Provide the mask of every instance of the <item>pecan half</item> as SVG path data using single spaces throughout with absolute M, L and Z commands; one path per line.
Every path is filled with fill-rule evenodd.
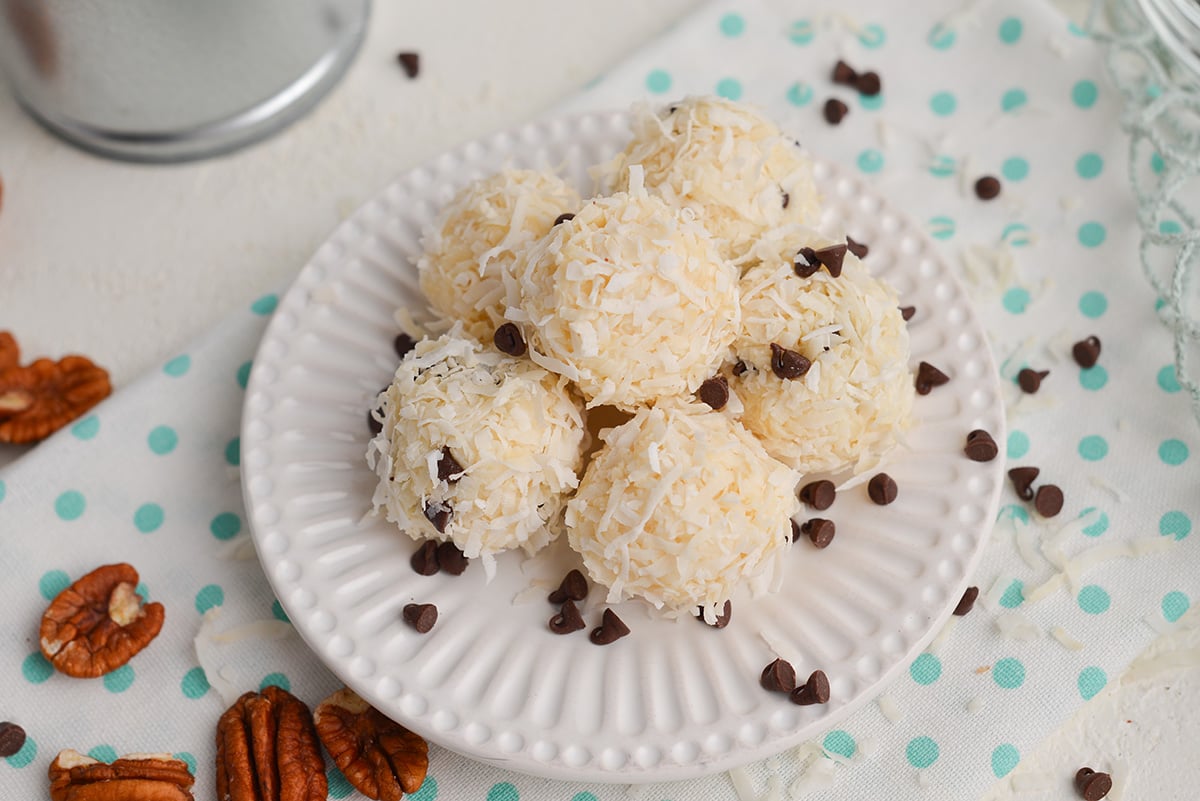
M 405 793 L 415 793 L 424 781 L 428 767 L 428 745 L 422 738 L 386 717 L 351 690 L 343 688 L 324 700 L 315 711 L 316 728 L 323 744 L 349 782 L 364 795 L 377 801 L 399 801 Z
M 16 366 L 0 371 L 0 442 L 27 443 L 43 439 L 86 412 L 111 393 L 111 386 L 107 372 L 83 356 L 68 356 L 56 362 L 49 359 L 39 359 L 23 367 Z
M 48 769 L 51 801 L 194 801 L 191 791 L 194 779 L 184 762 L 167 754 L 130 754 L 107 764 L 69 749 L 60 751 Z
M 12 334 L 7 331 L 0 331 L 0 372 L 18 366 L 20 353 L 18 344 Z
M 41 653 L 62 673 L 77 678 L 94 678 L 108 673 L 125 664 L 152 641 L 160 631 L 164 620 L 164 607 L 158 603 L 142 605 L 142 599 L 134 592 L 140 576 L 130 564 L 120 563 L 100 567 L 79 579 L 59 594 L 50 604 L 43 616 L 40 628 Z
M 244 693 L 219 719 L 216 736 L 217 798 L 221 801 L 325 801 L 327 794 L 327 777 L 310 710 L 303 702 L 279 687 L 269 686 L 260 691 Z

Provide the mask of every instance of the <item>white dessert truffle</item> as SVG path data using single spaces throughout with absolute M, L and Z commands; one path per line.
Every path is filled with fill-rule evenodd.
M 373 505 L 414 539 L 451 540 L 470 558 L 483 556 L 490 576 L 492 554 L 520 546 L 531 554 L 558 535 L 566 495 L 577 486 L 584 434 L 581 411 L 563 379 L 524 359 L 511 358 L 464 336 L 460 324 L 436 340 L 423 340 L 403 359 L 390 386 L 381 394 L 382 431 L 370 442 L 366 458 L 379 477 Z
M 777 125 L 749 106 L 716 97 L 689 97 L 667 108 L 658 110 L 644 105 L 635 109 L 632 142 L 602 171 L 618 192 L 628 187 L 630 165 L 642 165 L 646 189 L 675 205 L 692 209 L 717 242 L 723 256 L 741 264 L 756 239 L 767 229 L 790 224 L 816 225 L 820 216 L 819 199 L 812 173 L 811 161 L 794 141 L 785 137 Z
M 533 361 L 574 381 L 591 406 L 611 404 L 628 410 L 663 397 L 688 395 L 713 374 L 725 358 L 738 326 L 737 269 L 720 256 L 707 232 L 690 215 L 635 187 L 634 191 L 594 199 L 584 204 L 572 220 L 562 223 L 519 260 L 507 282 L 510 307 L 507 316 L 523 325 Z
M 742 330 L 733 348 L 736 361 L 730 373 L 730 386 L 743 403 L 742 424 L 760 438 L 768 453 L 806 475 L 852 468 L 856 473 L 874 466 L 892 448 L 909 422 L 914 395 L 913 377 L 908 367 L 909 339 L 895 291 L 885 282 L 872 276 L 857 257 L 846 251 L 839 278 L 820 266 L 810 277 L 798 277 L 793 262 L 801 245 L 815 249 L 841 245 L 811 232 L 799 232 L 785 252 L 769 256 L 743 276 L 741 283 Z M 807 372 L 797 378 L 782 378 L 773 367 L 772 343 L 811 362 Z
M 589 466 L 565 515 L 570 546 L 581 555 L 590 577 L 609 588 L 608 603 L 639 597 L 661 608 L 692 614 L 700 606 L 711 623 L 741 582 L 760 590 L 773 579 L 777 563 L 791 539 L 791 517 L 797 509 L 794 472 L 768 456 L 760 443 L 736 422 L 698 402 L 670 401 L 639 410 L 630 421 L 605 433 L 605 444 Z
M 424 255 L 418 260 L 419 285 L 435 311 L 451 320 L 462 320 L 467 333 L 484 342 L 489 342 L 496 328 L 504 322 L 504 291 L 500 275 L 512 265 L 515 255 L 547 233 L 561 214 L 575 211 L 581 201 L 576 192 L 554 174 L 530 170 L 506 170 L 475 182 L 458 193 L 443 211 L 435 227 L 423 238 Z

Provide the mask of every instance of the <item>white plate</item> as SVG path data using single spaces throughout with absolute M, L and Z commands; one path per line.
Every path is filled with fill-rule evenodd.
M 398 179 L 341 225 L 306 266 L 280 304 L 254 360 L 244 411 L 242 476 L 249 521 L 266 573 L 293 623 L 325 664 L 379 709 L 437 744 L 496 765 L 553 778 L 631 783 L 680 779 L 722 770 L 779 752 L 831 726 L 871 698 L 929 642 L 960 599 L 997 509 L 1003 460 L 975 464 L 961 453 L 966 432 L 983 427 L 1003 444 L 1005 424 L 996 369 L 965 292 L 923 233 L 859 180 L 820 160 L 815 170 L 827 203 L 826 228 L 846 230 L 872 248 L 864 263 L 889 280 L 918 312 L 910 324 L 914 361 L 929 360 L 954 379 L 916 402 L 917 427 L 887 469 L 899 482 L 899 500 L 885 508 L 872 505 L 862 485 L 841 494 L 827 515 L 838 524 L 837 540 L 823 552 L 799 541 L 788 555 L 792 573 L 780 594 L 756 599 L 735 597 L 733 624 L 720 631 L 691 620 L 664 621 L 634 602 L 617 607 L 633 634 L 607 647 L 592 646 L 585 632 L 559 637 L 546 629 L 553 610 L 540 590 L 519 595 L 537 575 L 556 582 L 570 565 L 563 547 L 526 565 L 518 554 L 505 554 L 490 585 L 476 562 L 461 576 L 420 577 L 408 565 L 414 542 L 368 514 L 375 476 L 365 465 L 366 411 L 395 368 L 393 309 L 424 309 L 414 269 L 420 232 L 458 188 L 503 166 L 557 168 L 586 195 L 592 190 L 585 168 L 616 153 L 628 137 L 629 116 L 609 113 L 536 123 L 463 146 Z M 820 667 L 831 678 L 830 704 L 803 708 L 758 687 L 759 673 L 776 655 L 790 659 L 801 677 Z M 440 618 L 431 633 L 421 636 L 401 621 L 401 608 L 412 601 L 436 603 Z M 590 626 L 599 622 L 601 592 L 596 590 L 584 614 Z

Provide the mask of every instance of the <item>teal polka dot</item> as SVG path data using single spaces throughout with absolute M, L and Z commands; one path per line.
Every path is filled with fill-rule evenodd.
M 204 614 L 210 608 L 223 605 L 224 601 L 224 593 L 222 588 L 218 585 L 214 584 L 209 584 L 198 591 L 195 598 L 195 608 L 200 614 Z
M 929 220 L 930 235 L 939 240 L 946 240 L 950 239 L 954 236 L 956 228 L 955 222 L 952 218 L 945 216 L 935 216 Z
M 1025 289 L 1020 287 L 1015 287 L 1007 290 L 1002 300 L 1004 308 L 1011 313 L 1016 314 L 1024 313 L 1028 305 L 1031 301 L 1030 293 Z
M 241 520 L 235 513 L 224 512 L 214 517 L 210 524 L 210 531 L 215 538 L 224 541 L 229 540 L 236 536 L 241 530 Z
M 336 766 L 332 766 L 327 774 L 328 792 L 328 797 L 334 799 L 343 799 L 350 795 L 354 788 L 342 772 Z
M 1080 370 L 1079 377 L 1080 383 L 1083 388 L 1094 391 L 1103 388 L 1107 382 L 1108 376 L 1106 369 L 1100 365 L 1096 365 L 1090 368 L 1085 368 Z
M 809 104 L 813 100 L 814 92 L 811 86 L 802 82 L 796 82 L 791 85 L 787 92 L 787 99 L 790 104 L 797 107 L 803 107 Z
M 51 601 L 56 597 L 71 584 L 70 576 L 64 571 L 60 570 L 51 570 L 43 574 L 39 581 L 39 590 L 41 594 L 46 600 Z
M 1104 458 L 1108 452 L 1108 443 L 1102 436 L 1096 435 L 1089 435 L 1080 440 L 1078 447 L 1078 452 L 1081 457 L 1089 461 L 1098 461 Z
M 1001 41 L 1006 44 L 1015 44 L 1021 38 L 1023 27 L 1021 20 L 1015 17 L 1009 17 L 1002 21 L 999 27 L 998 34 Z
M 1016 182 L 1025 179 L 1028 175 L 1030 167 L 1027 160 L 1021 157 L 1010 157 L 1003 162 L 1001 170 L 1003 175 L 1007 180 Z
M 1162 157 L 1159 153 L 1156 152 L 1151 155 L 1150 164 L 1152 171 L 1156 174 L 1161 174 L 1165 169 L 1165 163 Z
M 201 697 L 207 693 L 210 688 L 204 669 L 201 667 L 195 667 L 188 671 L 184 676 L 181 682 L 181 690 L 184 696 L 190 699 L 196 699 Z
M 1028 511 L 1022 506 L 1015 504 L 1008 504 L 1001 508 L 997 516 L 997 520 L 1017 520 L 1028 525 L 1030 519 Z
M 1187 612 L 1190 607 L 1190 602 L 1188 597 L 1183 592 L 1177 591 L 1173 591 L 1168 593 L 1163 597 L 1161 605 L 1163 614 L 1166 620 L 1173 623 L 1177 621 Z
M 956 110 L 957 102 L 955 97 L 951 92 L 942 91 L 933 95 L 930 100 L 930 108 L 937 116 L 949 116 Z
M 1088 317 L 1093 319 L 1098 318 L 1106 312 L 1108 304 L 1107 298 L 1103 293 L 1096 291 L 1089 291 L 1082 295 L 1079 302 L 1079 308 L 1081 313 Z
M 72 521 L 77 519 L 84 513 L 86 506 L 86 500 L 82 494 L 75 490 L 68 490 L 59 495 L 55 501 L 55 510 L 58 517 L 65 521 Z
M 487 794 L 487 801 L 519 801 L 519 795 L 517 790 L 511 783 L 504 782 L 494 784 L 489 790 Z
M 883 27 L 877 24 L 868 24 L 861 29 L 858 35 L 859 42 L 865 47 L 869 49 L 876 49 L 883 46 L 886 41 L 886 33 Z
M 857 158 L 857 165 L 860 170 L 865 173 L 877 173 L 883 168 L 884 162 L 883 154 L 878 150 L 869 148 L 861 152 Z
M 1111 599 L 1108 593 L 1100 586 L 1092 584 L 1081 588 L 1077 597 L 1077 603 L 1084 613 L 1095 615 L 1102 614 L 1110 608 Z
M 239 366 L 236 375 L 237 382 L 240 388 L 244 390 L 247 386 L 252 366 L 252 361 L 246 361 Z
M 743 91 L 741 83 L 737 80 L 733 78 L 724 78 L 719 81 L 716 86 L 716 94 L 726 99 L 735 101 L 740 99 Z
M 431 775 L 427 775 L 418 791 L 409 796 L 409 801 L 435 801 L 438 791 L 438 784 L 435 778 Z M 596 801 L 595 796 L 588 792 L 576 793 L 574 801 Z M 590 799 L 579 799 L 580 796 L 590 796 Z
M 224 457 L 227 464 L 235 467 L 240 465 L 240 437 L 235 437 L 227 443 L 224 452 Z
M 112 763 L 119 757 L 114 747 L 108 744 L 101 744 L 94 747 L 87 752 L 87 756 L 98 761 L 106 763 Z
M 1024 584 L 1021 580 L 1013 580 L 1006 589 L 999 600 L 999 603 L 1002 607 L 1010 609 L 1020 606 L 1024 600 L 1023 592 Z
M 938 155 L 933 158 L 929 170 L 930 174 L 939 178 L 946 178 L 951 177 L 956 173 L 957 167 L 956 161 L 951 157 L 944 155 Z
M 1076 171 L 1079 176 L 1087 181 L 1100 175 L 1103 169 L 1103 160 L 1101 156 L 1093 152 L 1082 154 L 1077 160 L 1076 165 Z
M 53 665 L 45 658 L 41 652 L 37 651 L 28 655 L 22 663 L 22 674 L 27 681 L 33 684 L 43 683 L 53 675 L 54 671 Z
M 1017 88 L 1007 90 L 1002 96 L 1001 101 L 1001 107 L 1004 112 L 1009 112 L 1014 111 L 1024 106 L 1028 101 L 1027 93 L 1023 89 Z
M 92 439 L 98 434 L 100 427 L 100 419 L 94 414 L 86 417 L 73 424 L 70 430 L 73 436 L 80 440 L 86 441 Z
M 4 500 L 7 491 L 6 484 L 3 480 L 0 480 L 0 503 Z
M 174 429 L 168 426 L 158 426 L 151 431 L 147 439 L 148 444 L 152 452 L 159 455 L 165 455 L 173 451 L 178 443 L 178 436 Z
M 1181 233 L 1183 229 L 1179 222 L 1172 220 L 1165 220 L 1160 222 L 1158 228 L 1160 233 L 1167 235 L 1172 235 Z
M 274 618 L 286 623 L 290 623 L 290 620 L 278 599 L 272 602 L 271 611 Z
M 942 665 L 938 657 L 929 653 L 923 653 L 914 660 L 910 667 L 910 675 L 916 683 L 927 686 L 935 682 L 940 676 L 942 672 Z
M 744 18 L 738 14 L 734 13 L 728 13 L 722 17 L 719 24 L 722 34 L 728 37 L 735 37 L 739 36 L 744 32 L 746 24 Z
M 149 601 L 150 597 L 148 587 L 144 581 L 140 581 L 135 589 L 135 594 L 142 598 L 143 602 Z
M 278 304 L 278 297 L 274 294 L 268 294 L 259 298 L 252 303 L 251 309 L 254 314 L 265 316 L 274 312 Z
M 572 797 L 571 801 L 598 801 L 597 797 L 593 793 L 586 791 L 578 792 Z
M 1017 659 L 1012 657 L 999 660 L 992 669 L 992 678 L 999 687 L 1006 689 L 1017 689 L 1025 682 L 1026 671 L 1024 665 Z
M 162 507 L 155 503 L 146 503 L 141 506 L 135 511 L 134 518 L 134 523 L 137 529 L 143 533 L 150 533 L 158 529 L 162 524 L 164 520 L 164 511 Z
M 135 679 L 135 673 L 132 665 L 126 664 L 107 674 L 103 678 L 103 684 L 108 691 L 117 694 L 121 693 L 128 689 L 133 683 Z
M 1167 365 L 1160 369 L 1157 374 L 1157 382 L 1160 388 L 1169 393 L 1175 393 L 1182 390 L 1177 378 L 1176 369 L 1174 365 Z
M 1186 461 L 1189 455 L 1189 449 L 1185 443 L 1177 439 L 1168 439 L 1161 443 L 1158 450 L 1159 458 L 1166 464 L 1172 466 L 1177 466 Z
M 906 747 L 906 756 L 909 763 L 915 768 L 922 769 L 930 766 L 938 759 L 940 749 L 936 742 L 927 736 L 921 736 L 911 740 Z
M 181 377 L 187 373 L 191 365 L 190 355 L 182 354 L 168 361 L 163 367 L 163 372 L 172 377 Z
M 1089 700 L 1099 693 L 1105 686 L 1107 682 L 1107 676 L 1103 670 L 1095 666 L 1089 666 L 1080 672 L 1077 681 L 1077 686 L 1081 697 L 1085 700 Z
M 1093 221 L 1085 223 L 1079 227 L 1077 234 L 1078 240 L 1084 247 L 1093 248 L 1100 246 L 1105 241 L 1107 232 L 1105 227 L 1101 224 Z
M 843 730 L 835 730 L 828 733 L 825 737 L 822 744 L 824 749 L 831 753 L 837 754 L 845 758 L 852 758 L 856 750 L 856 743 L 852 736 L 847 732 Z
M 189 772 L 194 776 L 196 772 L 196 760 L 193 754 L 189 752 L 177 752 L 172 755 L 174 758 L 184 762 Z
M 286 675 L 282 673 L 270 673 L 264 677 L 260 683 L 260 691 L 269 686 L 275 686 L 290 692 L 291 688 L 290 681 Z
M 1002 241 L 1014 247 L 1024 247 L 1030 245 L 1032 240 L 1030 234 L 1030 230 L 1029 226 L 1023 223 L 1014 222 L 1006 225 L 1002 231 L 1001 236 Z
M 1167 302 L 1161 298 L 1157 298 L 1155 302 L 1155 311 L 1160 311 Z
M 27 735 L 26 739 L 21 749 L 14 754 L 6 758 L 5 760 L 9 766 L 18 769 L 26 767 L 33 762 L 37 754 L 37 744 L 33 737 Z
M 936 50 L 944 51 L 949 49 L 955 43 L 956 37 L 955 31 L 947 27 L 941 23 L 936 23 L 931 29 L 927 37 L 927 43 Z
M 1101 535 L 1109 528 L 1110 522 L 1106 513 L 1100 512 L 1099 516 L 1096 521 L 1083 528 L 1083 533 L 1089 537 L 1096 537 Z M 1093 514 L 1098 510 L 1094 507 L 1088 507 L 1082 511 L 1080 518 L 1089 516 Z
M 672 82 L 671 76 L 665 71 L 660 69 L 656 69 L 648 73 L 645 82 L 647 90 L 653 93 L 658 94 L 664 93 L 670 90 Z
M 1009 774 L 1018 764 L 1020 757 L 1016 747 L 1008 743 L 1003 743 L 994 749 L 991 756 L 991 763 L 994 776 L 999 779 Z
M 793 22 L 789 30 L 788 38 L 795 44 L 803 46 L 811 43 L 814 37 L 814 27 L 811 21 L 806 19 L 803 19 Z
M 1098 90 L 1096 85 L 1093 81 L 1084 79 L 1078 82 L 1073 87 L 1071 93 L 1072 102 L 1081 109 L 1090 109 L 1095 103 L 1098 96 Z
M 884 104 L 884 95 L 881 91 L 880 93 L 873 95 L 858 94 L 859 104 L 863 109 L 873 111 L 881 109 Z
M 1173 536 L 1177 541 L 1186 538 L 1190 533 L 1192 526 L 1190 518 L 1183 512 L 1177 510 L 1167 512 L 1160 518 L 1159 525 L 1160 536 Z

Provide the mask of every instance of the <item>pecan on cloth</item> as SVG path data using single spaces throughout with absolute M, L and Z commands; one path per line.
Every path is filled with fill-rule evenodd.
M 217 801 L 325 801 L 327 794 L 327 778 L 310 711 L 303 702 L 279 687 L 269 685 L 260 692 L 246 692 L 220 718 L 216 734 L 217 756 Z
M 83 356 L 67 356 L 58 361 L 42 358 L 22 367 L 18 365 L 19 353 L 15 340 L 6 332 L 0 332 L 0 443 L 22 444 L 39 441 L 81 416 L 112 392 L 108 373 Z
M 185 763 L 169 754 L 130 754 L 107 764 L 69 749 L 60 752 L 48 768 L 51 801 L 193 801 L 191 790 L 194 780 Z
M 424 781 L 428 767 L 428 745 L 422 738 L 386 717 L 351 690 L 344 688 L 327 698 L 317 707 L 314 715 L 317 732 L 334 761 L 350 783 L 364 795 L 377 801 L 399 801 L 405 793 L 415 793 Z
M 50 604 L 43 616 L 40 628 L 40 644 L 43 655 L 62 673 L 77 678 L 96 678 L 123 666 L 155 638 L 164 623 L 164 607 L 158 603 L 142 605 L 142 599 L 134 592 L 139 580 L 138 572 L 131 565 L 120 563 L 100 567 L 79 579 L 60 593 Z

